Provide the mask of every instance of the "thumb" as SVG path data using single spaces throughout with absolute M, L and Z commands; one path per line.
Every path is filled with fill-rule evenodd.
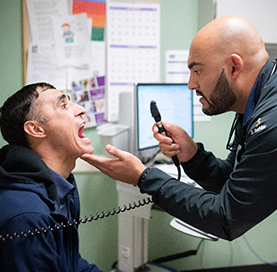
M 167 123 L 166 121 L 162 121 L 162 123 L 164 127 L 166 130 L 167 131 L 171 133 L 172 131 L 173 133 L 176 128 L 176 125 L 175 125 L 171 123 Z
M 180 131 L 180 127 L 175 124 L 171 123 L 168 123 L 164 121 L 162 121 L 162 123 L 164 127 L 166 130 L 167 131 L 172 134 L 175 134 L 179 132 Z
M 171 137 L 172 133 L 172 124 L 165 122 L 167 121 L 162 121 L 162 124 L 166 131 L 166 136 Z
M 169 130 L 170 124 L 163 120 L 162 123 L 162 124 L 166 130 Z
M 119 159 L 123 159 L 124 155 L 123 153 L 125 152 L 109 144 L 106 146 L 106 150 L 110 155 L 115 157 Z

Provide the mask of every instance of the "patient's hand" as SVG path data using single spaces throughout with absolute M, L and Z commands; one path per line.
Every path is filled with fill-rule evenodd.
M 115 157 L 114 159 L 110 158 L 97 157 L 93 155 L 87 154 L 82 155 L 81 158 L 98 169 L 105 174 L 111 178 L 117 180 L 130 184 L 137 185 L 139 178 L 142 173 L 146 168 L 138 158 L 131 154 L 127 152 L 118 149 L 110 145 L 106 145 L 106 149 L 109 154 Z

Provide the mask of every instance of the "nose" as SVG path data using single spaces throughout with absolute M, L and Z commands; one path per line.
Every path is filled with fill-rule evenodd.
M 76 117 L 79 116 L 81 116 L 85 114 L 86 113 L 86 109 L 80 105 L 76 103 L 72 103 L 74 104 L 74 112 Z
M 189 78 L 188 87 L 190 90 L 194 90 L 199 89 L 199 84 L 195 77 L 191 74 L 193 73 L 191 73 Z

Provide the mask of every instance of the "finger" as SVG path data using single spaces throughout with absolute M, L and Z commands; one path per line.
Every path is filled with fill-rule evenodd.
M 106 151 L 112 156 L 118 158 L 120 160 L 122 160 L 127 157 L 129 153 L 128 153 L 117 148 L 109 144 L 106 147 Z
M 110 159 L 102 157 L 98 157 L 98 156 L 87 154 L 83 154 L 80 158 L 92 165 L 98 168 L 101 164 L 106 163 L 107 163 L 107 160 L 111 160 Z
M 168 155 L 166 156 L 170 155 L 171 156 L 176 155 L 178 155 L 176 154 L 180 152 L 180 146 L 178 144 L 174 143 L 170 144 L 171 145 L 167 144 L 161 143 L 160 142 L 159 147 L 162 151 L 162 153 Z
M 162 122 L 161 120 L 163 126 L 167 131 L 168 126 L 167 128 L 168 124 L 166 121 L 162 120 Z
M 162 151 L 162 152 L 165 156 L 170 158 L 170 157 L 180 154 L 180 150 L 175 151 L 163 150 Z
M 86 161 L 86 162 L 95 167 L 102 172 L 107 175 L 110 176 L 109 174 L 110 170 L 109 170 L 112 165 L 112 163 L 110 163 L 114 161 L 114 159 L 108 158 L 99 157 L 87 154 L 84 155 L 80 158 Z
M 155 123 L 152 127 L 152 130 L 154 134 L 157 133 L 158 133 L 158 128 L 156 124 Z
M 157 139 L 155 140 L 157 140 L 162 144 L 167 145 L 171 145 L 173 141 L 172 138 L 167 135 L 162 134 L 158 133 L 153 136 Z

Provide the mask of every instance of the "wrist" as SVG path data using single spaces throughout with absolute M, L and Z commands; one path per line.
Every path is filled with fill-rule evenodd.
M 135 175 L 138 177 L 134 180 L 133 185 L 136 186 L 137 186 L 141 177 L 146 169 L 148 168 L 142 164 L 140 168 L 139 168 L 137 172 L 138 172 L 138 175 Z

